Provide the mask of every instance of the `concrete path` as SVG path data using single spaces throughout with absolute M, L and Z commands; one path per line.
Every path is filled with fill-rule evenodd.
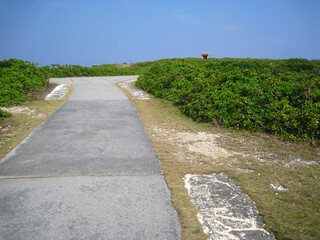
M 54 79 L 50 81 L 73 83 L 75 88 L 68 101 L 35 130 L 15 149 L 0 161 L 0 239 L 138 239 L 181 239 L 181 231 L 177 216 L 170 203 L 170 193 L 164 181 L 159 161 L 154 151 L 144 127 L 133 105 L 126 96 L 114 83 L 134 78 L 137 76 L 126 76 L 124 77 L 94 77 Z

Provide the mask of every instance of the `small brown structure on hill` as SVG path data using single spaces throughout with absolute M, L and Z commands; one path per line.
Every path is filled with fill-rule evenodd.
M 202 52 L 202 55 L 203 59 L 207 59 L 207 58 L 209 54 L 206 52 Z

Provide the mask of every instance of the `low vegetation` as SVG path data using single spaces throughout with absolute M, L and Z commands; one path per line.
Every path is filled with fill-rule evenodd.
M 40 92 L 48 88 L 49 84 L 48 78 L 53 77 L 71 77 L 94 76 L 134 75 L 141 74 L 150 68 L 152 62 L 146 62 L 134 64 L 124 64 L 118 65 L 116 64 L 100 65 L 93 67 L 85 67 L 77 65 L 65 65 L 53 64 L 50 66 L 39 67 L 37 64 L 17 59 L 6 60 L 0 61 L 0 106 L 9 106 L 21 103 L 27 100 L 30 100 Z M 4 118 L 12 116 L 11 114 L 0 109 L 0 123 Z
M 141 74 L 145 71 L 150 68 L 152 62 L 142 62 L 144 63 L 128 64 L 111 64 L 99 65 L 91 67 L 85 67 L 78 65 L 65 65 L 53 64 L 50 66 L 45 66 L 40 68 L 43 73 L 48 77 L 72 77 L 95 76 L 113 76 L 130 75 L 134 75 Z
M 154 62 L 150 70 L 138 78 L 137 86 L 155 96 L 172 101 L 185 114 L 198 122 L 214 122 L 232 129 L 245 129 L 255 131 L 263 131 L 278 135 L 287 140 L 310 140 L 314 141 L 320 137 L 320 66 L 319 62 L 300 59 L 278 60 L 238 59 L 211 59 L 204 61 L 200 59 L 169 59 Z
M 5 118 L 11 117 L 12 116 L 9 112 L 3 111 L 5 110 L 0 109 L 0 122 Z
M 0 106 L 7 106 L 20 103 L 28 99 L 40 89 L 44 87 L 48 84 L 48 81 L 41 69 L 36 66 L 36 64 L 21 60 L 15 59 L 0 61 L 0 86 L 1 84 L 0 93 Z

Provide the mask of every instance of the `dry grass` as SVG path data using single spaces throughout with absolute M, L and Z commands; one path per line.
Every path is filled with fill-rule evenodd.
M 168 101 L 151 97 L 151 100 L 140 100 L 132 99 L 148 132 L 155 150 L 160 160 L 166 181 L 171 193 L 173 206 L 177 210 L 183 231 L 183 239 L 208 239 L 197 220 L 195 208 L 191 202 L 184 185 L 183 177 L 187 174 L 200 174 L 223 173 L 236 182 L 236 184 L 256 202 L 262 218 L 266 224 L 266 229 L 276 235 L 277 239 L 320 239 L 320 213 L 319 209 L 320 199 L 320 185 L 318 180 L 320 176 L 320 146 L 312 146 L 308 143 L 281 142 L 277 137 L 261 133 L 254 133 L 242 131 L 235 131 L 209 124 L 198 124 L 181 114 L 179 110 Z M 285 187 L 289 191 L 282 192 L 272 189 L 271 184 Z

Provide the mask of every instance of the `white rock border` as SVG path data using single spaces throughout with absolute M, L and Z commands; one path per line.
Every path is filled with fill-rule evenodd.
M 59 100 L 63 98 L 66 93 L 67 93 L 70 86 L 67 84 L 62 84 L 60 85 L 59 85 L 50 93 L 46 96 L 45 100 Z
M 126 90 L 135 98 L 141 100 L 146 100 L 150 99 L 149 95 L 143 91 L 131 85 L 131 83 L 137 81 L 137 77 L 136 79 L 132 79 L 120 82 L 119 84 L 118 82 L 118 86 L 125 89 Z
M 264 224 L 258 215 L 258 211 L 256 206 L 246 194 L 242 193 L 240 189 L 230 180 L 221 174 L 205 175 L 188 175 L 185 176 L 185 186 L 192 201 L 195 205 L 198 212 L 197 216 L 199 221 L 202 225 L 205 233 L 209 235 L 211 240 L 259 239 L 260 240 L 273 240 L 275 239 L 270 233 L 263 229 Z

